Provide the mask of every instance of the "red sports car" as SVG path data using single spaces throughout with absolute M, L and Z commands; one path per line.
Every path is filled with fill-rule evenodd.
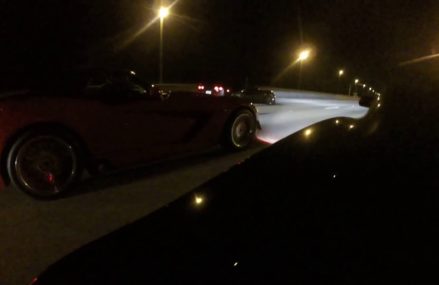
M 11 183 L 16 187 L 33 196 L 46 198 L 55 197 L 72 187 L 86 168 L 92 173 L 102 165 L 109 165 L 118 168 L 159 160 L 176 154 L 195 150 L 219 143 L 231 149 L 238 150 L 248 147 L 255 135 L 256 130 L 259 126 L 255 109 L 250 103 L 234 98 L 201 96 L 194 93 L 167 93 L 148 87 L 132 71 L 96 70 L 67 71 L 51 76 L 45 76 L 45 80 L 37 80 L 37 86 L 28 91 L 10 92 L 0 98 L 0 135 L 1 175 L 2 185 Z

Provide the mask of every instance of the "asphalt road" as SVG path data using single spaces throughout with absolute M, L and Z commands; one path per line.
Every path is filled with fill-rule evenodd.
M 366 114 L 368 109 L 358 105 L 358 99 L 348 97 L 341 99 L 309 99 L 277 98 L 277 104 L 272 106 L 268 105 L 257 105 L 259 115 L 259 119 L 263 128 L 258 137 L 262 140 L 271 143 L 273 143 L 310 125 L 331 118 L 343 116 L 343 117 L 360 118 Z
M 83 245 L 144 216 L 184 194 L 241 161 L 264 148 L 267 145 L 257 145 L 246 152 L 229 154 L 217 148 L 180 160 L 87 180 L 72 196 L 54 201 L 36 201 L 13 189 L 7 189 L 0 194 L 0 285 L 28 284 L 32 277 L 66 254 Z M 355 100 L 331 100 L 279 99 L 279 105 L 273 106 L 258 106 L 263 130 L 257 135 L 263 140 L 273 142 L 318 121 L 337 116 L 362 117 L 367 109 L 358 107 Z

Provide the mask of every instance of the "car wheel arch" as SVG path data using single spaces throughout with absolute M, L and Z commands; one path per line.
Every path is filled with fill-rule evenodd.
M 235 109 L 231 112 L 229 117 L 228 119 L 230 120 L 240 112 L 243 111 L 250 111 L 256 119 L 257 118 L 255 110 L 251 108 L 248 106 L 241 106 Z
M 255 119 L 256 121 L 257 117 L 255 111 L 250 108 L 246 106 L 241 106 L 232 110 L 229 114 L 226 121 L 225 128 L 230 124 L 239 113 L 243 111 L 247 111 L 251 112 Z

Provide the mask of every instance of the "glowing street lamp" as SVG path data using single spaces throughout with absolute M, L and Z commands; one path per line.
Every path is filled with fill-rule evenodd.
M 168 15 L 169 17 L 169 8 L 165 7 L 161 7 L 159 10 L 159 15 L 160 19 L 163 19 L 167 17 Z
M 339 69 L 338 72 L 338 87 L 337 87 L 339 92 L 342 92 L 343 90 L 343 88 L 341 80 L 342 78 L 345 73 L 346 72 L 342 69 Z
M 298 87 L 299 90 L 301 88 L 302 76 L 302 63 L 307 60 L 308 60 L 311 54 L 311 50 L 309 49 L 305 49 L 300 51 L 299 51 L 297 60 L 299 63 L 300 64 L 299 69 Z
M 159 65 L 159 82 L 162 83 L 163 83 L 163 69 L 164 71 L 163 62 L 163 41 L 164 19 L 169 16 L 170 13 L 169 8 L 165 7 L 161 7 L 158 12 L 158 15 L 160 19 L 160 46 Z
M 303 50 L 299 52 L 298 57 L 298 61 L 300 62 L 307 61 L 305 60 L 309 59 L 311 52 L 309 49 L 305 49 L 307 50 Z
M 349 96 L 351 96 L 351 93 L 353 97 L 354 96 L 356 96 L 354 95 L 358 93 L 358 85 L 360 82 L 361 81 L 357 78 L 355 79 L 354 80 L 354 86 L 352 86 L 352 83 L 350 83 L 349 88 Z M 352 94 L 352 87 L 354 87 L 354 93 Z

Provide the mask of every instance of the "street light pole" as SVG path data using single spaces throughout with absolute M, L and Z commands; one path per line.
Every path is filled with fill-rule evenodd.
M 164 34 L 163 36 L 164 24 L 164 19 L 162 16 L 160 19 L 160 39 L 159 64 L 159 83 L 162 84 L 163 82 L 163 74 L 164 70 L 163 63 L 163 53 L 164 55 L 163 48 L 163 42 Z
M 358 92 L 357 90 L 357 86 L 359 82 L 359 79 L 355 79 L 354 82 L 355 89 L 355 93 L 354 94 L 352 94 L 352 83 L 350 83 L 349 88 L 349 96 L 351 96 L 351 93 L 353 97 L 355 94 L 356 93 Z
M 339 93 L 343 92 L 343 88 L 344 89 L 341 83 L 342 83 L 341 80 L 345 72 L 343 69 L 340 69 L 338 72 L 338 87 L 337 85 L 338 92 L 341 92 Z
M 299 63 L 299 72 L 297 89 L 300 89 L 302 84 L 302 63 L 307 60 L 308 60 L 311 54 L 311 51 L 308 49 L 307 49 L 299 52 L 297 60 Z
M 163 45 L 164 31 L 164 20 L 169 14 L 169 8 L 163 7 L 162 6 L 159 10 L 160 26 L 160 37 L 159 56 L 159 83 L 163 83 L 164 63 L 163 64 L 164 58 L 164 53 L 163 49 L 164 43 Z

